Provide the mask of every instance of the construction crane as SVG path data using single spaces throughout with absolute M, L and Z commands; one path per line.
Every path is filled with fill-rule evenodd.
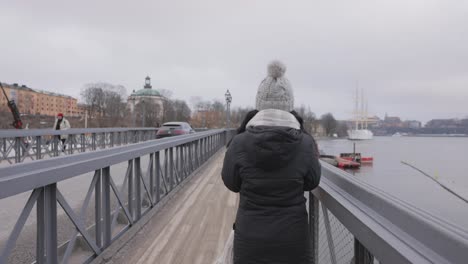
M 23 127 L 23 123 L 22 123 L 19 111 L 14 100 L 9 100 L 9 99 L 1 82 L 0 81 L 0 86 L 3 92 L 3 93 L 6 98 L 8 103 L 8 107 L 10 110 L 13 116 L 14 121 L 11 125 L 17 129 L 22 129 Z

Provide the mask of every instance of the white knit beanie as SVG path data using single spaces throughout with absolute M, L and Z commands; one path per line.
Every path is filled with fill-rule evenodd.
M 268 75 L 261 83 L 258 89 L 256 100 L 256 109 L 260 111 L 266 109 L 276 109 L 283 110 L 289 112 L 294 109 L 294 98 L 292 89 L 289 80 L 284 77 L 284 74 L 286 70 L 286 66 L 282 62 L 278 61 L 272 61 L 268 66 Z

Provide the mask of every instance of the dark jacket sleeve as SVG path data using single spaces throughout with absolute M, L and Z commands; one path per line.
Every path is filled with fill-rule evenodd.
M 239 173 L 239 166 L 237 156 L 238 143 L 237 136 L 233 138 L 232 142 L 228 148 L 225 156 L 222 171 L 222 178 L 225 185 L 228 189 L 234 192 L 239 192 L 241 187 L 241 181 Z
M 306 160 L 308 164 L 308 170 L 306 175 L 304 179 L 304 191 L 310 191 L 316 188 L 319 184 L 321 176 L 321 166 L 319 161 L 319 157 L 317 145 L 314 139 L 310 136 L 311 142 L 310 146 L 308 147 L 312 148 L 312 152 L 308 155 L 310 157 L 306 157 Z

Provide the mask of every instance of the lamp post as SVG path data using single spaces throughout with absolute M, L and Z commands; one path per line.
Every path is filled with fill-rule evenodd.
M 226 93 L 225 92 L 226 106 L 226 127 L 229 128 L 230 126 L 230 105 L 232 101 L 232 97 L 228 89 Z

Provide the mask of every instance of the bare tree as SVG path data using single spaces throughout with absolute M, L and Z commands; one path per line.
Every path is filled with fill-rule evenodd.
M 159 127 L 163 121 L 160 114 L 161 110 L 161 109 L 160 105 L 156 103 L 151 100 L 144 100 L 146 101 L 141 101 L 137 104 L 135 106 L 136 126 L 143 126 L 143 122 L 145 127 Z M 142 119 L 144 118 L 145 120 Z
M 344 121 L 338 121 L 337 128 L 336 127 L 336 132 L 339 137 L 345 137 L 349 128 L 346 122 Z
M 98 126 L 117 126 L 123 124 L 124 120 L 123 118 L 126 114 L 126 106 L 123 99 L 126 97 L 126 91 L 125 87 L 121 85 L 115 85 L 102 82 L 100 83 L 93 83 L 85 85 L 85 87 L 81 92 L 82 99 L 88 107 L 88 109 L 91 120 L 94 120 L 93 125 Z
M 183 100 L 173 100 L 172 105 L 173 109 L 174 107 L 175 120 L 179 121 L 183 121 L 187 122 L 190 121 L 191 114 L 191 110 L 188 106 L 186 102 Z

